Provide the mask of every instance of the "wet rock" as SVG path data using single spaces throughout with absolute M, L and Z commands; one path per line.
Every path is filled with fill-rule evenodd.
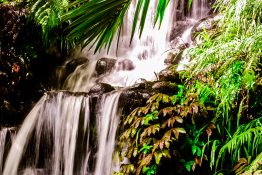
M 176 84 L 177 83 L 174 83 L 166 81 L 158 81 L 160 82 L 155 82 L 152 87 L 152 90 L 156 91 L 155 92 L 167 94 L 176 94 L 178 92 L 178 88 Z
M 151 88 L 152 84 L 152 82 L 150 82 L 142 78 L 140 79 L 138 79 L 133 86 L 132 86 L 127 89 L 134 90 L 139 90 L 143 91 L 141 90 L 146 90 L 147 88 L 147 90 Z
M 182 59 L 183 51 L 181 51 L 177 53 L 175 52 L 169 52 L 166 59 L 164 61 L 165 64 L 169 65 L 173 64 L 177 65 L 181 60 Z
M 193 26 L 193 21 L 189 20 L 183 20 L 181 21 L 177 21 L 171 33 L 171 35 L 170 39 L 173 40 L 177 38 L 177 37 L 181 37 L 186 29 L 191 28 L 189 27 Z
M 123 92 L 122 93 L 119 100 L 119 104 L 122 108 L 123 112 L 124 115 L 128 115 L 131 111 L 138 107 L 140 107 L 146 105 L 147 100 L 149 99 L 152 94 L 152 91 L 147 91 L 135 90 L 129 89 Z
M 211 15 L 207 17 L 202 19 L 197 23 L 193 26 L 191 34 L 191 39 L 194 41 L 198 33 L 203 31 L 206 30 L 204 31 L 209 31 L 215 29 L 218 25 L 219 20 L 220 22 L 221 16 L 219 15 Z
M 100 95 L 104 93 L 110 92 L 114 90 L 115 90 L 115 88 L 108 84 L 104 83 L 99 83 L 95 85 L 90 89 L 89 94 L 96 95 Z
M 97 62 L 96 67 L 95 69 L 98 75 L 101 75 L 107 72 L 108 72 L 112 71 L 115 65 L 116 61 L 116 59 L 110 58 L 100 58 Z
M 161 71 L 160 72 L 158 76 L 159 76 L 159 80 L 162 81 L 169 81 L 173 82 L 180 83 L 179 73 L 178 73 L 176 69 L 178 67 L 176 66 L 172 65 L 170 66 L 165 69 Z

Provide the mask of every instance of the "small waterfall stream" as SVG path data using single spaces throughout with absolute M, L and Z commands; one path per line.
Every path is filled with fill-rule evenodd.
M 135 84 L 136 80 L 140 78 L 144 78 L 150 81 L 156 79 L 156 74 L 160 71 L 165 68 L 164 59 L 166 52 L 170 47 L 169 39 L 172 28 L 180 21 L 185 21 L 192 18 L 193 21 L 204 17 L 207 13 L 209 8 L 207 0 L 193 0 L 191 15 L 186 14 L 186 8 L 183 0 L 171 1 L 166 11 L 164 20 L 160 31 L 156 28 L 152 30 L 155 10 L 158 1 L 154 0 L 150 4 L 148 19 L 141 39 L 136 37 L 129 48 L 129 41 L 131 25 L 137 1 L 134 0 L 128 12 L 124 26 L 125 30 L 121 40 L 116 62 L 112 71 L 101 76 L 97 76 L 95 71 L 98 58 L 105 57 L 114 59 L 113 52 L 106 54 L 102 52 L 96 55 L 89 54 L 83 51 L 82 55 L 88 55 L 89 61 L 81 64 L 70 74 L 62 81 L 58 89 L 47 93 L 42 97 L 25 119 L 14 141 L 4 164 L 3 160 L 6 130 L 0 131 L 0 173 L 3 165 L 4 165 L 3 175 L 84 175 L 111 175 L 117 166 L 112 160 L 115 144 L 117 129 L 121 114 L 121 108 L 119 104 L 119 100 L 124 87 Z M 113 86 L 117 86 L 119 90 L 115 90 L 111 92 L 102 94 L 90 94 L 89 89 L 97 83 L 107 83 Z M 189 42 L 191 27 L 189 26 L 184 32 L 181 37 L 184 42 Z M 126 68 L 131 65 L 132 68 Z

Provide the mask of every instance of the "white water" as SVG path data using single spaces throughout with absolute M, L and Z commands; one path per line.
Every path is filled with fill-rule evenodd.
M 97 120 L 98 134 L 98 146 L 97 159 L 95 168 L 94 175 L 111 175 L 113 170 L 113 164 L 112 160 L 115 144 L 115 138 L 118 125 L 118 123 L 120 116 L 120 112 L 118 108 L 118 101 L 121 93 L 114 93 L 108 96 L 104 95 L 103 94 L 100 104 L 100 110 L 98 114 Z
M 121 92 L 115 92 L 103 95 L 99 99 L 96 106 L 90 102 L 92 98 L 84 94 L 79 94 L 60 91 L 58 92 L 51 92 L 47 94 L 39 101 L 26 118 L 18 134 L 5 163 L 3 175 L 15 175 L 20 172 L 26 175 L 35 175 L 39 173 L 54 175 L 111 175 L 115 167 L 112 157 L 114 150 L 116 133 L 120 114 L 120 110 L 118 106 L 119 97 Z M 130 31 L 133 18 L 136 1 L 134 1 L 126 17 L 125 30 L 122 38 L 120 42 L 120 46 L 117 57 L 119 62 L 125 58 L 132 60 L 135 67 L 132 71 L 123 70 L 116 66 L 112 72 L 99 80 L 115 86 L 131 86 L 138 78 L 144 78 L 148 80 L 156 80 L 156 74 L 165 67 L 164 60 L 166 52 L 169 48 L 169 36 L 173 25 L 176 25 L 177 13 L 184 13 L 184 8 L 180 3 L 184 1 L 171 1 L 166 10 L 165 16 L 160 31 L 158 28 L 152 29 L 157 0 L 151 1 L 150 5 L 149 14 L 141 40 L 140 41 L 137 34 L 129 48 Z M 108 54 L 102 53 L 95 55 L 89 55 L 90 62 L 79 66 L 71 75 L 69 75 L 64 83 L 63 89 L 75 92 L 88 92 L 90 88 L 98 79 L 93 76 L 97 59 L 103 56 L 110 57 L 115 57 L 112 52 Z M 207 1 L 197 0 L 193 0 L 198 4 L 193 4 L 192 17 L 198 19 L 207 12 L 205 6 Z M 189 42 L 191 28 L 188 28 L 181 37 L 183 42 Z M 95 115 L 94 108 L 99 109 Z
M 89 174 L 102 175 L 107 175 L 111 174 L 112 157 L 115 143 L 115 136 L 118 124 L 119 116 L 118 100 L 121 93 L 117 92 L 103 95 L 96 107 L 99 111 L 94 118 L 97 119 L 96 124 L 97 131 L 91 134 L 90 117 L 90 97 L 80 94 L 74 94 L 62 92 L 51 92 L 43 97 L 33 109 L 27 117 L 22 126 L 11 149 L 7 159 L 3 175 L 15 175 L 19 173 L 30 175 L 34 175 L 41 171 L 46 174 L 59 175 L 72 175 L 76 174 L 83 175 Z M 95 161 L 96 167 L 94 171 L 89 165 L 91 161 Z M 98 144 L 92 143 L 90 146 L 90 136 L 94 140 L 98 139 Z M 99 147 L 97 152 L 90 147 L 91 145 Z M 32 159 L 26 163 L 22 161 L 23 158 Z M 96 160 L 90 158 L 91 155 L 97 157 Z M 41 158 L 45 161 L 40 165 Z M 31 154 L 24 154 L 29 151 Z M 94 133 L 98 133 L 96 137 Z
M 98 59 L 102 57 L 111 58 L 118 58 L 116 65 L 123 59 L 129 59 L 132 61 L 135 68 L 132 71 L 128 70 L 124 70 L 120 69 L 116 66 L 114 70 L 109 74 L 99 81 L 115 86 L 126 87 L 134 84 L 139 78 L 143 78 L 147 80 L 155 80 L 157 77 L 154 75 L 159 72 L 165 68 L 164 61 L 165 56 L 166 58 L 169 42 L 169 38 L 170 32 L 174 23 L 172 19 L 174 14 L 172 10 L 174 5 L 175 1 L 170 2 L 166 9 L 164 18 L 162 22 L 160 30 L 158 22 L 153 29 L 154 23 L 155 9 L 156 11 L 158 0 L 152 0 L 149 7 L 147 19 L 144 28 L 141 38 L 139 38 L 139 32 L 137 29 L 132 42 L 130 46 L 130 39 L 133 20 L 136 6 L 137 0 L 134 0 L 131 4 L 127 14 L 125 18 L 124 30 L 119 43 L 119 47 L 117 51 L 117 55 L 115 54 L 116 50 L 116 39 L 112 44 L 111 51 L 107 54 L 105 50 L 89 58 L 91 61 L 93 63 Z M 70 74 L 70 80 L 65 84 L 70 84 L 71 87 L 70 90 L 77 91 L 87 91 L 91 88 L 84 83 L 83 83 L 82 79 L 87 79 L 94 84 L 95 78 L 91 78 L 90 75 L 92 75 L 95 69 L 95 63 L 84 69 L 80 66 L 77 69 L 71 76 Z M 89 46 L 81 53 L 85 55 L 90 55 Z M 63 87 L 68 89 L 68 86 Z M 72 83 L 74 84 L 72 87 Z
M 208 2 L 208 0 L 193 0 L 192 8 L 192 12 L 191 16 L 195 19 L 200 19 L 206 17 L 206 16 L 210 9 Z
M 3 168 L 4 159 L 4 155 L 6 150 L 9 149 L 9 144 L 11 144 L 13 140 L 16 133 L 15 128 L 13 127 L 9 128 L 7 127 L 0 129 L 0 174 L 2 174 Z

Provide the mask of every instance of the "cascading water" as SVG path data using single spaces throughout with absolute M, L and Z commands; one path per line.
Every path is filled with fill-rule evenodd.
M 208 0 L 193 0 L 192 9 L 192 15 L 191 13 L 192 18 L 196 19 L 200 19 L 205 17 L 209 11 L 210 9 L 209 5 Z
M 103 56 L 108 58 L 112 57 L 112 52 L 108 54 L 102 53 L 95 55 L 88 54 L 89 61 L 79 65 L 72 73 L 65 78 L 61 78 L 62 84 L 59 88 L 67 91 L 54 91 L 46 93 L 27 116 L 17 135 L 6 160 L 3 175 L 14 175 L 18 174 L 29 175 L 47 174 L 56 175 L 110 175 L 117 167 L 112 160 L 115 144 L 115 139 L 121 111 L 119 107 L 119 100 L 122 90 L 93 96 L 88 93 L 91 87 L 98 82 L 108 83 L 114 86 L 124 87 L 134 84 L 137 79 L 144 78 L 148 80 L 152 80 L 156 79 L 155 74 L 165 67 L 163 57 L 164 54 L 168 49 L 170 31 L 177 24 L 177 20 L 186 20 L 185 5 L 183 0 L 171 1 L 167 8 L 160 32 L 157 28 L 152 30 L 157 0 L 151 1 L 149 11 L 149 15 L 145 25 L 144 32 L 140 40 L 136 35 L 130 47 L 129 48 L 130 31 L 136 5 L 137 1 L 134 0 L 128 12 L 124 26 L 125 31 L 121 40 L 116 63 L 113 69 L 110 73 L 105 74 L 101 77 L 97 77 L 95 72 L 97 59 Z M 208 12 L 206 11 L 207 1 L 197 0 L 193 0 L 192 18 L 198 19 L 204 16 Z M 182 42 L 189 42 L 191 27 L 181 36 Z M 130 64 L 131 59 L 132 68 L 127 68 L 126 63 Z
M 9 147 L 10 147 L 16 133 L 16 129 L 14 127 L 8 128 L 9 127 L 5 127 L 0 130 L 0 174 L 2 174 L 3 168 L 3 164 L 5 156 L 6 151 L 8 151 Z
M 120 93 L 118 92 L 103 95 L 97 107 L 99 110 L 95 119 L 90 117 L 91 111 L 90 97 L 82 93 L 77 94 L 73 94 L 69 92 L 50 92 L 43 97 L 34 108 L 25 120 L 11 149 L 7 160 L 5 169 L 3 175 L 16 175 L 17 173 L 28 174 L 37 174 L 37 172 L 44 171 L 44 174 L 48 174 L 57 175 L 61 174 L 70 175 L 78 174 L 80 175 L 91 174 L 93 170 L 89 167 L 94 161 L 97 162 L 94 174 L 110 174 L 112 156 L 114 148 L 115 137 L 108 136 L 110 134 L 115 135 L 119 117 L 118 100 Z M 95 133 L 98 133 L 98 150 L 97 155 L 95 155 L 97 145 L 93 143 L 96 138 L 94 138 Z M 92 123 L 96 123 L 96 130 L 92 130 Z M 95 160 L 89 156 L 98 156 Z M 34 145 L 29 144 L 34 143 Z

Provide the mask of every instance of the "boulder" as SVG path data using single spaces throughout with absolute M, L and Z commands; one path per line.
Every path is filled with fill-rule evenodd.
M 167 94 L 173 95 L 171 94 L 176 94 L 178 91 L 179 90 L 176 84 L 177 83 L 173 83 L 168 81 L 158 81 L 160 82 L 155 82 L 152 87 L 152 90 L 155 92 Z
M 98 76 L 106 73 L 112 71 L 116 63 L 116 59 L 110 58 L 101 58 L 97 61 L 96 66 L 96 68 L 95 69 Z
M 178 73 L 176 69 L 178 67 L 173 65 L 172 65 L 170 66 L 169 66 L 165 69 L 161 71 L 160 72 L 158 76 L 159 76 L 159 80 L 162 81 L 170 81 L 178 83 L 180 83 L 179 73 Z
M 211 15 L 207 17 L 202 19 L 197 23 L 193 26 L 191 34 L 191 39 L 194 41 L 198 33 L 204 31 L 210 31 L 214 29 L 218 26 L 218 22 L 219 22 L 222 16 L 220 15 L 213 15 L 215 14 Z
M 174 64 L 176 65 L 181 61 L 183 53 L 183 51 L 179 51 L 181 52 L 169 52 L 166 59 L 164 61 L 165 64 L 168 65 Z
M 152 95 L 152 91 L 144 91 L 140 92 L 140 90 L 135 90 L 130 89 L 123 91 L 120 97 L 119 102 L 120 107 L 122 107 L 123 114 L 126 115 L 130 114 L 130 112 L 134 110 L 134 109 L 138 107 L 145 106 L 147 101 L 150 97 Z
M 115 88 L 108 84 L 104 83 L 99 83 L 97 84 L 96 84 L 92 87 L 91 88 L 89 92 L 89 94 L 94 95 L 101 95 L 105 93 L 110 92 L 114 90 L 115 90 Z

